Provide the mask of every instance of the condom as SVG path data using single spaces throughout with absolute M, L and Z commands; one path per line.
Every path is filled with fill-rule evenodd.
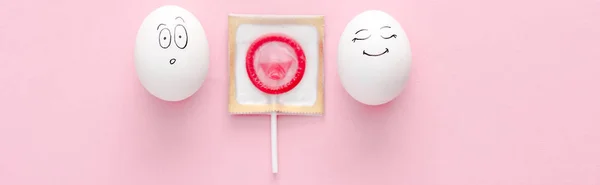
M 248 76 L 253 85 L 264 93 L 271 94 L 282 94 L 288 92 L 298 85 L 304 75 L 306 64 L 306 60 L 305 55 L 300 45 L 294 39 L 282 34 L 269 34 L 255 40 L 247 51 L 246 58 L 246 67 Z

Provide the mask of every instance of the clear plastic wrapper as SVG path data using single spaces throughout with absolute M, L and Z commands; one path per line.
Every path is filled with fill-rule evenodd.
M 229 111 L 233 114 L 268 114 L 275 112 L 282 114 L 294 114 L 319 115 L 323 113 L 323 53 L 324 21 L 323 16 L 288 16 L 266 15 L 229 15 L 229 69 L 230 74 Z

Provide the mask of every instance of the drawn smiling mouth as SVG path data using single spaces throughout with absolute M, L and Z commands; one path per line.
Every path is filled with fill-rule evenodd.
M 386 47 L 385 51 L 381 52 L 383 53 L 377 54 L 371 54 L 367 53 L 364 49 L 363 51 L 363 55 L 372 56 L 380 56 L 389 52 L 389 49 L 387 48 Z

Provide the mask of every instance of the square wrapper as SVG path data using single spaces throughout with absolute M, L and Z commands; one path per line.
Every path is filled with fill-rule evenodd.
M 324 29 L 324 16 L 292 16 L 270 15 L 229 15 L 229 65 L 230 80 L 229 95 L 229 112 L 233 114 L 256 114 L 276 112 L 287 114 L 307 114 L 318 115 L 323 113 L 323 51 Z M 252 42 L 257 38 L 270 33 L 283 33 L 295 39 L 302 47 L 306 56 L 306 70 L 304 76 L 298 85 L 293 89 L 285 94 L 277 95 L 278 99 L 276 104 L 270 101 L 270 95 L 267 95 L 256 88 L 250 81 L 246 71 L 245 60 L 247 50 Z

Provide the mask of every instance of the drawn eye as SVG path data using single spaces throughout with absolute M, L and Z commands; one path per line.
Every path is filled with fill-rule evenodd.
M 367 36 L 369 37 L 361 38 L 354 38 L 353 37 L 352 42 L 355 42 L 357 40 L 365 40 L 371 37 L 371 35 Z
M 163 49 L 167 49 L 170 46 L 171 42 L 171 33 L 169 29 L 168 28 L 164 28 L 160 31 L 159 36 L 159 44 Z
M 177 25 L 174 30 L 175 44 L 176 44 L 178 48 L 182 49 L 186 48 L 186 47 L 188 43 L 188 36 L 186 28 L 182 25 Z
M 394 34 L 388 37 L 380 36 L 384 39 L 397 38 L 397 36 L 398 35 Z

